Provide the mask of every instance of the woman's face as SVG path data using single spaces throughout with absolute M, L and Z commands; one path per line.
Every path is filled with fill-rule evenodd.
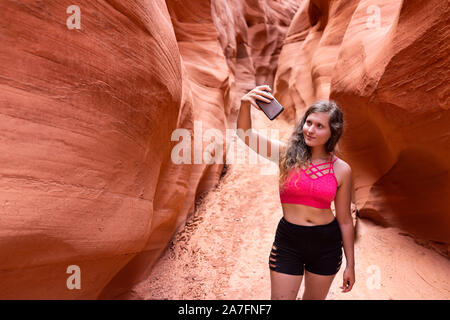
M 306 144 L 311 147 L 323 145 L 326 143 L 331 136 L 331 131 L 329 125 L 329 117 L 328 113 L 320 112 L 310 113 L 307 118 L 305 123 L 303 127 L 303 133 L 305 140 Z

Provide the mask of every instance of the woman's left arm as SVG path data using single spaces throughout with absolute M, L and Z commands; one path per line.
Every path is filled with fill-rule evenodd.
M 352 288 L 355 281 L 355 274 L 354 270 L 355 266 L 354 257 L 354 232 L 353 219 L 351 215 L 351 205 L 352 183 L 352 174 L 351 167 L 345 163 L 343 174 L 343 181 L 341 185 L 338 189 L 334 200 L 335 204 L 336 216 L 340 227 L 345 255 L 347 264 L 344 273 L 343 285 L 341 288 L 345 292 L 349 292 Z

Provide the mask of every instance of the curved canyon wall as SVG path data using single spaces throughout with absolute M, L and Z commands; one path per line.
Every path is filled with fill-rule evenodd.
M 297 121 L 308 105 L 319 99 L 334 99 L 343 110 L 345 123 L 344 133 L 338 145 L 340 156 L 352 166 L 355 193 L 354 200 L 359 212 L 359 216 L 370 219 L 383 226 L 395 226 L 404 230 L 418 242 L 448 257 L 450 240 L 450 186 L 449 171 L 450 137 L 448 129 L 450 122 L 450 105 L 449 10 L 448 2 L 435 0 L 423 2 L 399 1 L 313 1 L 303 3 L 294 17 L 280 56 L 275 82 L 275 90 L 284 92 L 280 102 L 289 110 L 281 116 L 291 122 Z
M 338 154 L 353 167 L 356 203 L 360 216 L 372 219 L 383 225 L 396 225 L 447 256 L 448 252 L 450 219 L 448 194 L 449 108 L 448 4 L 441 1 L 416 2 L 406 1 L 276 1 L 250 0 L 136 1 L 111 0 L 106 2 L 78 1 L 81 29 L 69 28 L 68 19 L 77 11 L 69 11 L 70 2 L 2 1 L 0 11 L 5 18 L 0 20 L 0 100 L 1 152 L 0 203 L 3 209 L 0 230 L 0 298 L 100 299 L 125 298 L 130 287 L 144 278 L 176 232 L 194 211 L 196 199 L 216 185 L 224 168 L 223 164 L 194 163 L 195 148 L 213 155 L 204 142 L 199 148 L 191 141 L 191 164 L 174 164 L 172 152 L 179 141 L 171 136 L 176 129 L 185 129 L 191 139 L 201 123 L 201 130 L 216 129 L 225 134 L 226 128 L 235 128 L 239 96 L 257 84 L 274 84 L 276 98 L 287 108 L 279 118 L 293 125 L 311 102 L 323 98 L 334 98 L 344 111 L 346 124 Z M 69 266 L 77 266 L 81 272 L 81 289 L 69 290 Z
M 193 213 L 196 198 L 216 185 L 222 172 L 223 164 L 194 163 L 192 151 L 191 164 L 177 164 L 172 161 L 171 152 L 181 139 L 171 139 L 175 129 L 185 129 L 193 140 L 196 122 L 203 131 L 212 128 L 224 133 L 235 124 L 238 98 L 257 82 L 273 82 L 278 56 L 290 22 L 298 7 L 297 1 L 182 1 L 172 0 L 131 1 L 113 0 L 102 2 L 93 1 L 47 2 L 31 1 L 1 1 L 0 40 L 0 94 L 1 158 L 0 200 L 2 211 L 0 230 L 0 299 L 93 299 L 126 298 L 126 291 L 145 276 L 166 247 L 176 230 L 183 227 L 188 216 Z M 199 146 L 192 146 L 208 153 L 205 142 Z M 81 276 L 80 287 L 76 288 L 77 276 Z

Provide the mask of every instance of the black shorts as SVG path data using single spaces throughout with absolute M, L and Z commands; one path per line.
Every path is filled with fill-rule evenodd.
M 277 228 L 275 238 L 269 259 L 269 268 L 274 271 L 292 275 L 304 275 L 304 268 L 309 272 L 322 275 L 331 275 L 335 274 L 339 271 L 342 260 L 342 238 L 340 229 L 336 218 L 330 223 L 325 225 L 305 226 L 294 224 L 289 222 L 282 217 Z

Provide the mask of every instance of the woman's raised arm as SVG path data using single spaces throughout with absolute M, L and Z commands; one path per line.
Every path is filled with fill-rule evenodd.
M 270 102 L 273 98 L 272 94 L 270 93 L 271 89 L 268 85 L 262 85 L 254 88 L 241 98 L 241 103 L 237 123 L 237 136 L 248 146 L 258 154 L 270 160 L 274 160 L 278 161 L 279 157 L 275 158 L 272 155 L 272 150 L 278 150 L 279 155 L 286 148 L 286 144 L 276 139 L 270 139 L 260 133 L 257 132 L 252 129 L 251 114 L 251 109 L 252 105 L 256 110 L 261 110 L 255 102 L 256 99 L 266 102 Z M 266 151 L 262 152 L 265 150 L 258 147 L 264 145 L 266 146 Z

